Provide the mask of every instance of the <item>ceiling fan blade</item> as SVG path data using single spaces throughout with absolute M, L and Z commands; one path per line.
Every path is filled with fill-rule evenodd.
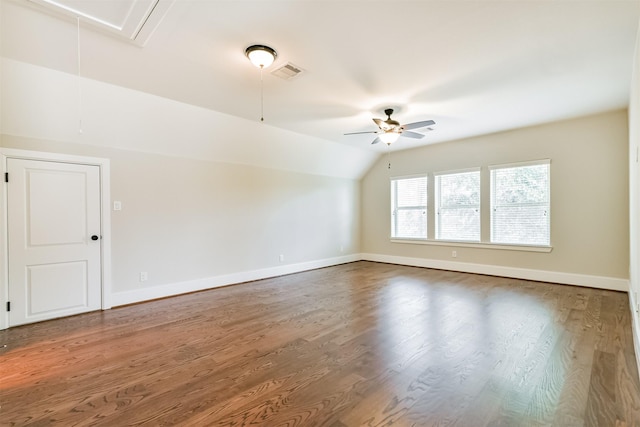
M 371 144 L 374 145 L 372 144 L 376 144 L 380 142 L 381 141 L 379 137 L 376 137 L 372 142 Z
M 384 121 L 380 119 L 374 118 L 372 119 L 381 130 L 386 131 L 392 128 Z
M 356 132 L 346 133 L 343 135 L 347 135 L 364 134 L 377 133 L 377 131 L 365 131 L 361 132 Z
M 411 123 L 403 125 L 402 124 L 402 128 L 406 130 L 415 129 L 428 126 L 434 125 L 436 123 L 432 120 L 426 120 L 428 121 L 423 121 Z
M 425 135 L 416 132 L 408 131 L 403 131 L 401 134 L 401 136 L 403 136 L 416 139 L 420 139 L 424 137 Z

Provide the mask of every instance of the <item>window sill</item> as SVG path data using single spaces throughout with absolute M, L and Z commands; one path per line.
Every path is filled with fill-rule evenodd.
M 526 245 L 504 244 L 481 242 L 448 241 L 442 240 L 420 239 L 406 239 L 392 238 L 389 240 L 393 243 L 416 244 L 426 245 L 458 247 L 479 248 L 485 249 L 504 250 L 550 253 L 554 247 L 550 246 Z

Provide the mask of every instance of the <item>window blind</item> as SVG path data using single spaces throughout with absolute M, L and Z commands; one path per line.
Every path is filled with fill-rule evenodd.
M 491 242 L 507 244 L 550 245 L 550 181 L 549 177 L 550 167 L 549 161 L 543 161 L 537 164 L 529 164 L 521 166 L 497 166 L 490 168 L 491 174 Z
M 437 214 L 436 219 L 436 239 L 462 241 L 480 241 L 480 170 L 457 173 L 444 173 L 436 175 L 435 180 L 436 192 L 435 196 Z
M 398 178 L 391 181 L 392 198 L 391 235 L 394 238 L 416 238 L 427 239 L 427 176 L 418 176 L 420 177 L 402 178 Z

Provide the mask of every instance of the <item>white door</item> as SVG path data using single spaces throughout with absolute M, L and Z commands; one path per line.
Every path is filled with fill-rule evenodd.
M 8 229 L 9 326 L 24 324 L 101 309 L 100 171 L 98 166 L 8 158 L 7 167 L 9 181 L 7 185 Z

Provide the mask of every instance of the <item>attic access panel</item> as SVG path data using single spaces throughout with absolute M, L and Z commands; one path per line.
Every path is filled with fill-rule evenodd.
M 94 27 L 133 41 L 137 44 L 144 45 L 160 22 L 175 0 L 129 0 L 107 1 L 65 0 L 28 0 L 55 14 L 61 14 L 73 17 L 78 17 L 84 22 Z

